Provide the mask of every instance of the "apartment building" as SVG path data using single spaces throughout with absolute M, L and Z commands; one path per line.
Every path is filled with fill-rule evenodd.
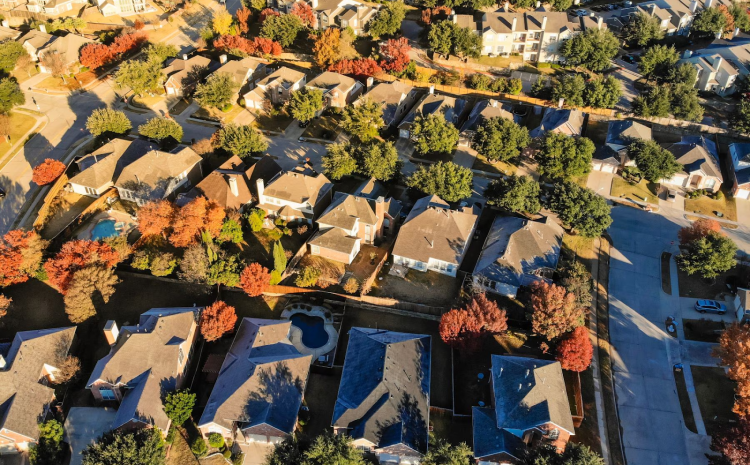
M 696 67 L 697 73 L 695 87 L 702 91 L 713 92 L 720 96 L 727 96 L 732 94 L 736 91 L 735 84 L 739 77 L 749 74 L 750 70 L 746 65 L 750 59 L 750 44 L 741 44 L 743 45 L 710 47 L 706 49 L 693 52 L 688 50 L 683 53 L 683 59 L 677 64 L 689 63 Z
M 122 16 L 127 16 L 155 11 L 154 7 L 147 4 L 146 0 L 97 0 L 97 7 L 104 17 L 117 15 Z

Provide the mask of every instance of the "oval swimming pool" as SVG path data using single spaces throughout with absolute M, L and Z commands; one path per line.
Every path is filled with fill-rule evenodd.
M 291 316 L 290 319 L 293 325 L 300 329 L 302 333 L 301 341 L 307 348 L 316 349 L 322 347 L 328 342 L 329 336 L 325 329 L 325 321 L 320 317 L 298 313 Z
M 100 221 L 92 228 L 91 233 L 91 240 L 101 240 L 119 235 L 115 228 L 115 220 L 111 219 L 105 219 Z

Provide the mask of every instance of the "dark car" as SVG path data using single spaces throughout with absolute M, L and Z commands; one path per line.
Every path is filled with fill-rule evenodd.
M 632 55 L 624 55 L 621 59 L 627 63 L 628 63 L 632 64 L 636 62 L 636 60 L 634 56 Z
M 6 193 L 1 187 L 0 189 L 0 199 L 2 199 L 6 197 Z
M 695 310 L 702 314 L 707 313 L 715 313 L 720 315 L 724 315 L 727 310 L 726 306 L 722 303 L 718 302 L 714 300 L 698 300 L 695 305 Z
M 299 127 L 301 128 L 305 128 L 309 125 L 310 121 L 302 122 L 304 121 L 299 121 Z

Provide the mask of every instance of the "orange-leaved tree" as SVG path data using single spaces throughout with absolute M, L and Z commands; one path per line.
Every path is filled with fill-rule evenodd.
M 23 282 L 40 270 L 44 251 L 49 243 L 43 239 L 34 231 L 12 230 L 5 234 L 0 241 L 0 288 Z
M 548 340 L 552 340 L 584 324 L 584 310 L 577 305 L 574 294 L 568 292 L 564 287 L 544 282 L 537 282 L 531 286 L 531 304 L 532 310 L 531 321 L 534 332 L 541 334 Z
M 382 74 L 383 70 L 373 58 L 362 58 L 354 60 L 346 59 L 341 60 L 330 66 L 329 65 L 328 71 L 349 75 L 362 76 L 376 76 Z
M 40 186 L 50 184 L 57 180 L 64 172 L 66 168 L 65 164 L 57 160 L 48 158 L 33 169 L 32 174 L 32 181 Z
M 44 264 L 50 283 L 56 287 L 60 293 L 65 294 L 76 272 L 90 265 L 100 264 L 106 267 L 114 267 L 120 260 L 120 256 L 111 246 L 103 242 L 84 240 L 72 240 L 64 244 L 59 252 Z
M 280 13 L 271 8 L 265 8 L 260 12 L 259 19 L 259 23 L 262 24 L 268 17 L 273 16 L 280 16 Z
M 241 286 L 248 296 L 253 297 L 260 296 L 267 288 L 270 283 L 270 279 L 271 277 L 268 269 L 257 263 L 251 263 L 241 272 L 240 279 Z
M 233 330 L 237 319 L 235 308 L 222 301 L 216 301 L 216 302 L 204 308 L 201 312 L 199 324 L 201 332 L 206 341 L 210 342 L 219 339 L 225 334 Z
M 138 211 L 138 228 L 143 237 L 158 235 L 165 236 L 172 223 L 177 209 L 173 203 L 167 200 L 160 200 L 156 201 L 151 201 L 142 206 Z
M 736 382 L 734 412 L 743 417 L 750 414 L 750 325 L 734 323 L 719 337 L 719 346 L 715 349 L 715 353 L 720 359 L 722 365 L 730 367 L 726 375 Z
M 306 27 L 315 28 L 317 24 L 317 20 L 311 6 L 307 2 L 299 1 L 294 3 L 292 7 L 288 13 L 298 17 L 301 21 Z
M 583 325 L 576 328 L 561 341 L 557 348 L 556 360 L 560 362 L 563 369 L 578 372 L 585 371 L 590 365 L 593 354 L 593 348 L 587 330 Z
M 326 28 L 320 35 L 313 46 L 313 50 L 316 62 L 320 67 L 325 68 L 332 65 L 339 59 L 340 53 L 340 37 L 341 31 L 337 28 Z
M 695 240 L 706 236 L 711 232 L 721 233 L 721 226 L 719 222 L 715 220 L 706 218 L 702 218 L 695 221 L 691 224 L 682 228 L 678 232 L 678 237 L 682 245 L 685 245 Z
M 380 45 L 380 54 L 382 58 L 380 62 L 380 66 L 387 71 L 399 73 L 403 71 L 409 64 L 410 60 L 409 53 L 411 49 L 407 39 L 404 37 L 396 39 L 389 39 Z
M 507 319 L 506 312 L 500 309 L 495 302 L 490 300 L 483 293 L 475 295 L 464 309 L 454 309 L 442 316 L 439 327 L 441 338 L 444 342 L 456 348 L 471 351 L 478 349 L 482 336 L 489 334 L 498 334 L 507 330 Z
M 196 198 L 178 210 L 175 215 L 169 240 L 175 247 L 185 247 L 198 242 L 202 233 L 207 232 L 210 237 L 216 238 L 221 231 L 225 215 L 225 211 L 214 201 L 210 201 L 201 196 Z
M 249 30 L 249 20 L 252 14 L 251 10 L 250 10 L 244 6 L 236 11 L 236 16 L 239 27 L 241 33 L 246 34 Z

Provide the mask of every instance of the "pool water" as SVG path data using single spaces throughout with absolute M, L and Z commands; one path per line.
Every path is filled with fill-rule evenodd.
M 319 348 L 325 345 L 329 341 L 329 336 L 325 329 L 325 322 L 321 317 L 311 316 L 299 313 L 291 316 L 290 319 L 293 325 L 300 329 L 302 333 L 302 343 L 307 347 L 313 349 Z
M 91 240 L 99 240 L 108 238 L 113 237 L 119 235 L 115 228 L 115 220 L 107 219 L 98 222 L 94 227 L 91 232 Z

